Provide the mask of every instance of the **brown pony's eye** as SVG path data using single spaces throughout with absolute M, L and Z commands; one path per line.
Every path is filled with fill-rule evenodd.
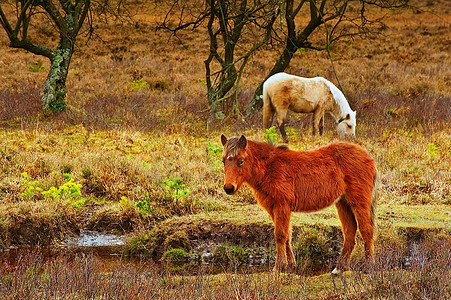
M 240 159 L 239 159 L 237 163 L 237 164 L 240 168 L 242 166 L 244 162 L 244 158 Z
M 352 129 L 352 125 L 347 125 L 349 129 Z

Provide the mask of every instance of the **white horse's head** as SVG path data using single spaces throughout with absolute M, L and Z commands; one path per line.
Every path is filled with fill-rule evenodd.
M 353 138 L 355 138 L 356 117 L 356 112 L 354 111 L 349 111 L 351 112 L 347 113 L 345 117 L 343 117 L 337 121 L 337 131 L 340 139 Z

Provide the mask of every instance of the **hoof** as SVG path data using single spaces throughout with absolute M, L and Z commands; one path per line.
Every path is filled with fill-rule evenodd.
M 273 272 L 284 273 L 296 273 L 297 269 L 297 264 L 293 263 L 295 264 L 288 264 L 284 265 L 274 266 L 273 271 Z
M 274 273 L 286 273 L 286 269 L 288 268 L 285 267 L 274 267 L 273 270 Z
M 333 271 L 332 269 L 331 275 L 336 276 L 341 275 L 342 273 L 342 271 L 340 269 L 336 268 L 335 267 Z
M 288 264 L 276 264 L 273 269 L 273 272 L 278 273 L 284 273 L 288 272 Z

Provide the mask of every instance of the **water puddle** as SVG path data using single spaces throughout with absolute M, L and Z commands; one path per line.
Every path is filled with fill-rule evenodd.
M 179 263 L 171 263 L 161 260 L 157 260 L 147 257 L 130 257 L 123 254 L 127 238 L 123 235 L 118 235 L 93 231 L 83 231 L 77 236 L 72 236 L 63 241 L 59 245 L 47 246 L 16 246 L 0 252 L 0 260 L 6 260 L 10 265 L 15 265 L 25 257 L 45 260 L 72 259 L 79 257 L 89 258 L 94 260 L 100 265 L 102 265 L 102 269 L 111 271 L 116 267 L 121 264 L 140 266 L 149 264 L 168 271 L 187 275 L 204 274 L 233 273 L 250 273 L 271 272 L 274 262 L 266 255 L 262 249 L 247 258 L 240 261 L 230 261 L 227 257 L 231 254 L 229 249 L 224 248 L 218 258 L 218 253 L 213 253 L 213 247 L 210 245 L 202 245 L 207 247 L 206 249 L 201 247 L 195 250 L 196 254 L 190 253 L 185 262 Z
M 71 237 L 66 240 L 64 244 L 69 248 L 88 247 L 88 248 L 93 247 L 108 247 L 121 246 L 125 245 L 125 236 L 104 233 L 93 231 L 82 231 L 79 236 Z
M 73 257 L 79 254 L 84 254 L 92 255 L 102 260 L 116 259 L 123 256 L 123 250 L 126 241 L 126 237 L 122 235 L 117 235 L 92 231 L 83 231 L 77 236 L 71 236 L 57 245 L 47 246 L 31 246 L 29 245 L 13 246 L 8 249 L 0 250 L 0 258 L 4 259 L 13 264 L 22 256 L 27 255 L 34 254 L 45 259 L 50 259 L 60 257 Z

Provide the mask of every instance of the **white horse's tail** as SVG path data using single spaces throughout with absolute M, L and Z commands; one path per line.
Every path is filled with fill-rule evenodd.
M 269 96 L 266 81 L 263 85 L 263 124 L 264 128 L 269 128 L 271 125 L 272 121 L 275 111 L 271 102 L 271 100 Z

